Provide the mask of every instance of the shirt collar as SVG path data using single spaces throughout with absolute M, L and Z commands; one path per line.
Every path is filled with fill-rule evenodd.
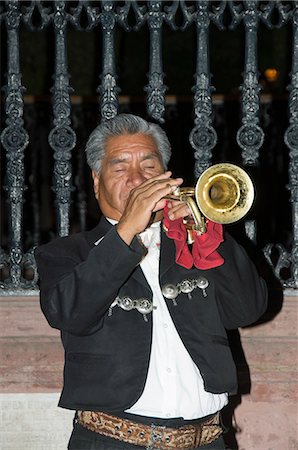
M 141 233 L 139 235 L 142 241 L 146 247 L 149 247 L 154 235 L 154 237 L 156 241 L 159 237 L 159 233 L 161 221 L 158 221 L 153 223 Z M 117 220 L 112 219 L 106 216 L 106 220 L 111 223 L 111 225 L 115 226 L 118 222 Z M 94 245 L 98 245 L 103 238 L 104 236 L 101 237 L 101 238 L 94 242 Z

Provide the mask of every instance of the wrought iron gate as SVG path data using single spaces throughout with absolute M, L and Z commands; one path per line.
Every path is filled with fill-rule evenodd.
M 288 170 L 292 223 L 292 235 L 291 248 L 287 249 L 281 244 L 267 243 L 263 249 L 265 256 L 285 288 L 298 289 L 298 1 L 166 1 L 76 1 L 72 2 L 60 1 L 47 2 L 10 0 L 0 3 L 0 18 L 7 31 L 7 82 L 5 86 L 5 126 L 1 134 L 1 141 L 6 163 L 4 186 L 7 201 L 6 218 L 9 231 L 9 242 L 6 249 L 0 248 L 0 265 L 3 275 L 0 285 L 0 295 L 30 295 L 38 293 L 36 268 L 33 254 L 34 246 L 39 243 L 37 236 L 31 249 L 24 249 L 23 226 L 25 179 L 25 158 L 30 138 L 24 124 L 24 107 L 20 63 L 19 29 L 22 22 L 33 31 L 41 31 L 50 26 L 54 27 L 56 48 L 54 82 L 52 90 L 52 104 L 53 126 L 47 138 L 53 154 L 53 188 L 56 198 L 57 235 L 64 236 L 70 232 L 70 206 L 74 188 L 71 158 L 76 145 L 76 135 L 71 119 L 71 89 L 67 57 L 67 30 L 70 25 L 85 32 L 97 29 L 102 37 L 103 53 L 101 80 L 98 90 L 100 101 L 98 115 L 108 120 L 119 112 L 119 91 L 115 61 L 114 33 L 117 27 L 132 33 L 148 25 L 150 36 L 150 58 L 147 84 L 145 88 L 148 117 L 164 125 L 166 114 L 166 88 L 164 81 L 162 46 L 163 27 L 167 25 L 179 33 L 195 26 L 197 38 L 195 83 L 192 90 L 194 121 L 189 137 L 195 160 L 194 174 L 197 178 L 211 163 L 213 150 L 217 143 L 218 135 L 213 119 L 214 108 L 209 60 L 209 35 L 211 22 L 220 30 L 243 26 L 245 31 L 245 54 L 241 90 L 241 123 L 235 137 L 243 166 L 257 169 L 265 134 L 260 122 L 260 91 L 257 50 L 258 46 L 258 30 L 261 23 L 270 28 L 277 28 L 292 24 L 292 70 L 290 76 L 288 107 L 288 124 L 284 132 L 284 141 L 288 149 L 289 163 Z M 245 222 L 246 234 L 257 244 L 257 222 L 254 218 Z M 32 17 L 37 10 L 41 21 L 36 29 Z M 291 268 L 285 280 L 281 274 L 284 268 Z M 89 22 L 83 28 L 81 19 L 83 13 Z M 230 20 L 228 24 L 224 23 L 224 18 L 228 11 Z M 25 276 L 30 271 L 31 277 Z

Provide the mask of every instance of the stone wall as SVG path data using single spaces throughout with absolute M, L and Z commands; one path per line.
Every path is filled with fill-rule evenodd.
M 0 409 L 1 413 L 0 432 L 0 450 L 66 450 L 72 427 L 73 412 L 64 410 L 57 407 L 59 393 L 4 393 L 0 395 Z
M 298 291 L 292 291 L 282 299 L 280 311 L 275 313 L 271 319 L 258 325 L 240 330 L 240 339 L 244 354 L 242 361 L 240 357 L 239 381 L 240 391 L 244 393 L 230 400 L 234 408 L 233 424 L 236 432 L 235 436 L 240 450 L 298 450 L 298 444 L 298 345 Z
M 72 426 L 73 412 L 56 408 L 62 383 L 63 352 L 58 331 L 51 329 L 40 311 L 38 297 L 12 298 L 0 297 L 0 351 L 1 355 L 0 368 L 0 409 L 1 413 L 0 432 L 0 450 L 65 450 Z M 297 370 L 298 343 L 297 336 L 298 291 L 292 291 L 284 296 L 281 308 L 270 320 L 256 326 L 243 329 L 233 337 L 234 343 L 238 340 L 237 363 L 239 367 L 240 395 L 233 397 L 227 412 L 227 420 L 231 420 L 232 430 L 227 436 L 230 447 L 242 450 L 298 450 Z

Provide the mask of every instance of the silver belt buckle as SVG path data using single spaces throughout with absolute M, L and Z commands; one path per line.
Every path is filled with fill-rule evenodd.
M 151 426 L 151 430 L 150 443 L 146 450 L 152 450 L 156 449 L 158 450 L 162 450 L 162 441 L 165 429 L 165 426 L 157 426 L 153 424 Z

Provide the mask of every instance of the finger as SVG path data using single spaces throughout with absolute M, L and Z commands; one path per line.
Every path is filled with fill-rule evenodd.
M 156 212 L 164 209 L 164 208 L 166 204 L 166 200 L 164 199 L 160 199 L 162 200 L 158 201 L 154 207 L 152 212 Z
M 163 209 L 165 206 L 167 201 L 165 197 L 171 193 L 173 189 L 173 186 L 176 187 L 176 183 L 173 185 L 169 183 L 160 183 L 160 182 L 150 186 L 147 186 L 144 192 L 134 192 L 130 198 L 127 207 L 127 211 L 135 209 L 143 214 L 150 212 L 156 212 Z M 180 182 L 180 180 L 177 181 Z
M 165 183 L 160 181 L 151 186 L 148 186 L 148 188 L 145 193 L 146 196 L 153 198 L 151 199 L 159 200 L 168 196 L 172 195 L 172 194 L 183 181 L 182 179 L 169 179 L 167 183 Z
M 186 217 L 191 215 L 191 212 L 186 203 L 180 202 L 180 204 L 176 206 L 172 206 L 172 207 L 169 211 L 169 212 L 168 216 L 170 220 L 177 220 L 177 219 Z
M 151 178 L 150 178 L 146 180 L 141 184 L 135 188 L 131 190 L 131 196 L 134 192 L 139 193 L 144 192 L 145 190 L 153 184 L 169 179 L 172 173 L 173 172 L 168 171 Z
M 171 195 L 177 188 L 177 187 L 183 183 L 183 178 L 178 178 L 174 179 L 172 178 L 160 179 L 152 178 L 148 180 L 141 185 L 132 190 L 130 194 L 130 198 L 134 200 L 139 197 L 148 198 L 152 195 L 156 194 L 156 199 L 160 195 L 159 199 L 163 196 Z

